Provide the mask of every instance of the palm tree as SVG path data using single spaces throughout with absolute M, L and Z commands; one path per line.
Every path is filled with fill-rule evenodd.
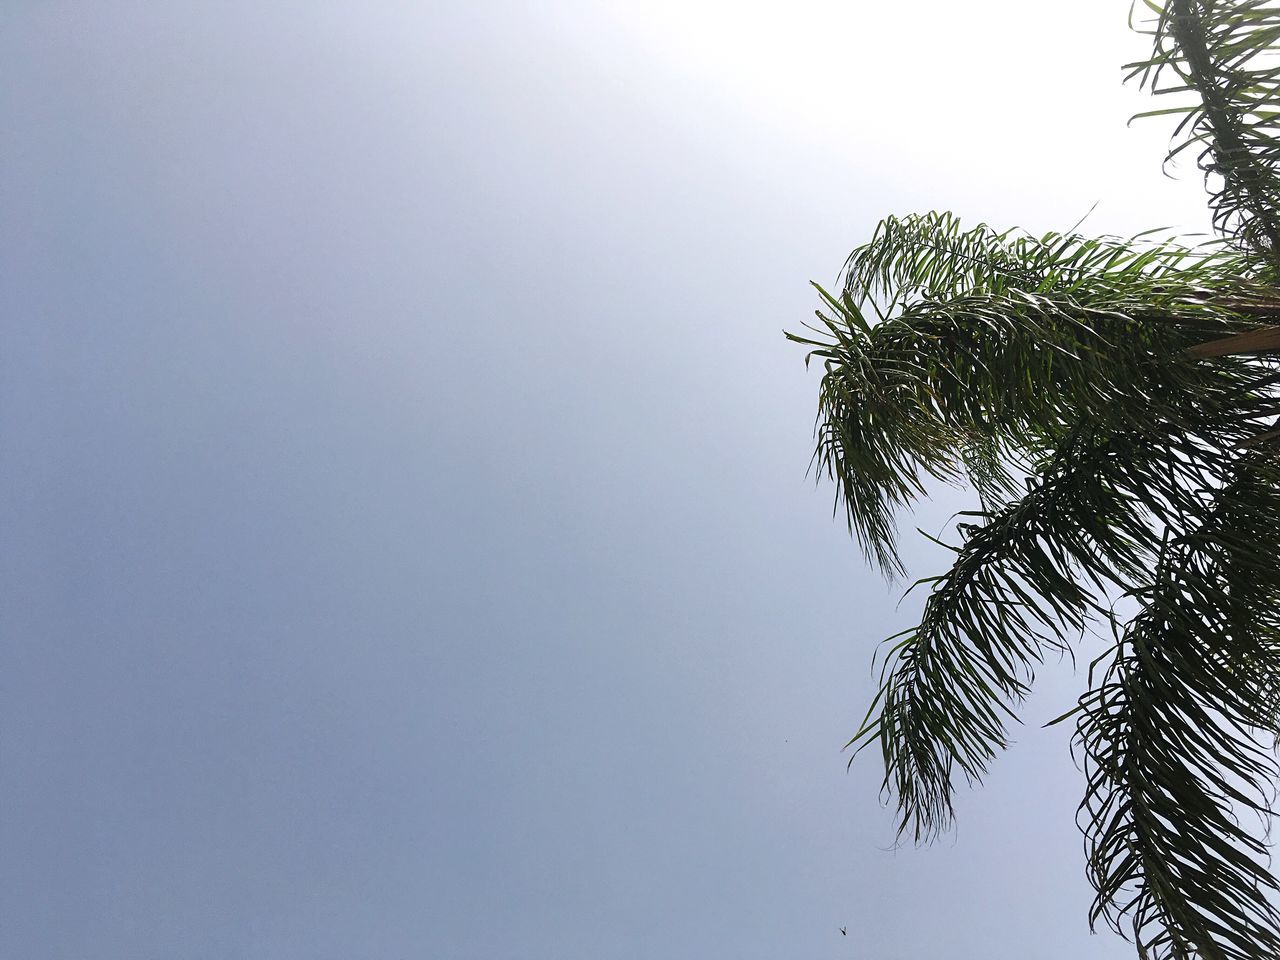
M 1271 0 L 1151 0 L 1153 53 L 1130 73 L 1155 94 L 1190 101 L 1157 113 L 1181 116 L 1170 155 L 1197 150 L 1220 237 L 1207 246 L 1142 236 L 1128 240 L 970 228 L 945 212 L 886 219 L 844 265 L 842 290 L 822 295 L 817 324 L 796 339 L 823 363 L 814 465 L 836 485 L 836 500 L 869 558 L 891 576 L 903 572 L 895 540 L 894 513 L 925 493 L 930 479 L 972 484 L 981 507 L 962 515 L 952 569 L 931 579 L 920 623 L 888 640 L 878 693 L 850 747 L 878 747 L 903 833 L 923 842 L 949 826 L 958 782 L 979 782 L 1006 741 L 1006 727 L 1045 655 L 1070 649 L 1091 625 L 1110 633 L 1111 649 L 1089 669 L 1089 687 L 1070 714 L 1087 782 L 1078 820 L 1086 838 L 1087 872 L 1098 893 L 1089 919 L 1131 934 L 1142 958 L 1258 960 L 1280 956 L 1280 892 L 1264 842 L 1279 770 L 1269 742 L 1280 734 L 1280 318 L 1280 4 Z

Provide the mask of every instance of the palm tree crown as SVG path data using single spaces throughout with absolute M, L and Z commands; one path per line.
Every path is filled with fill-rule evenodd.
M 818 321 L 795 339 L 823 364 L 814 466 L 836 485 L 837 502 L 871 561 L 891 575 L 904 572 L 896 547 L 894 514 L 925 493 L 928 478 L 972 484 L 982 504 L 962 517 L 952 569 L 932 579 L 919 624 L 889 639 L 879 690 L 851 747 L 878 747 L 903 832 L 924 841 L 950 825 L 955 786 L 980 780 L 1006 741 L 1006 726 L 1046 653 L 1069 650 L 1091 622 L 1110 629 L 1114 643 L 1089 671 L 1090 685 L 1071 714 L 1087 780 L 1080 817 L 1096 899 L 1090 919 L 1130 931 L 1143 958 L 1250 960 L 1280 956 L 1280 893 L 1254 813 L 1266 826 L 1280 769 L 1265 740 L 1280 735 L 1280 284 L 1280 4 L 1263 0 L 1172 0 L 1152 8 L 1153 54 L 1130 69 L 1153 93 L 1190 101 L 1155 113 L 1182 117 L 1170 156 L 1192 148 L 1206 177 L 1219 241 L 1196 247 L 1152 235 L 1127 240 L 962 227 L 949 213 L 890 218 L 846 262 L 841 290 L 822 291 Z M 1114 612 L 1118 597 L 1137 612 L 1123 622 Z

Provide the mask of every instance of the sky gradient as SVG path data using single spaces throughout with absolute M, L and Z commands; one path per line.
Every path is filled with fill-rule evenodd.
M 950 207 L 967 221 L 1065 230 L 1098 203 L 1087 229 L 1116 233 L 1206 223 L 1197 176 L 1161 177 L 1165 126 L 1124 124 L 1146 101 L 1120 85 L 1119 65 L 1144 49 L 1125 29 L 1126 4 L 1078 3 L 1070 14 L 1006 0 L 970 4 L 794 3 L 69 2 L 9 0 L 0 12 L 0 709 L 0 956 L 35 960 L 572 960 L 787 957 L 874 960 L 1120 960 L 1131 947 L 1087 930 L 1081 842 L 1071 820 L 1083 786 L 1060 731 L 1037 728 L 1072 702 L 1084 678 L 1051 664 L 1012 749 L 982 790 L 961 797 L 959 831 L 931 849 L 897 849 L 873 757 L 846 772 L 842 746 L 866 708 L 875 642 L 907 625 L 918 603 L 871 572 L 831 511 L 831 490 L 806 480 L 817 380 L 780 333 L 812 316 L 814 293 L 884 214 Z M 936 573 L 946 558 L 916 536 L 906 538 L 913 574 Z M 936 534 L 965 497 L 948 492 L 913 521 Z

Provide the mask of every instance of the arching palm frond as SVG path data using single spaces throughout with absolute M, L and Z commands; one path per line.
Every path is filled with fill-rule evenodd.
M 1129 591 L 1142 605 L 1139 614 L 1124 628 L 1102 682 L 1082 698 L 1077 733 L 1085 752 L 1089 787 L 1080 812 L 1097 897 L 1090 920 L 1105 917 L 1117 931 L 1126 915 L 1143 956 L 1245 959 L 1280 956 L 1280 885 L 1270 871 L 1259 829 L 1245 829 L 1240 815 L 1254 812 L 1268 826 L 1277 771 L 1275 756 L 1259 742 L 1259 731 L 1275 729 L 1275 688 L 1280 675 L 1280 476 L 1274 457 L 1248 457 L 1218 493 L 1200 526 L 1164 543 L 1150 584 Z
M 1210 188 L 1215 224 L 1223 234 L 1262 257 L 1273 268 L 1280 267 L 1280 3 L 1272 0 L 1144 0 L 1156 17 L 1147 32 L 1154 37 L 1154 50 L 1149 58 L 1126 67 L 1152 94 L 1184 100 L 1182 104 L 1140 115 L 1181 115 L 1170 157 L 1193 150 Z
M 1208 371 L 1190 362 L 1152 366 L 1150 357 L 1179 357 L 1190 347 L 1262 325 L 1244 297 L 1263 295 L 1239 279 L 1249 262 L 1233 251 L 1052 234 L 1040 238 L 996 232 L 985 226 L 965 231 L 950 213 L 884 220 L 872 241 L 854 252 L 847 264 L 840 298 L 822 291 L 824 307 L 809 335 L 787 334 L 824 362 L 815 461 L 819 474 L 837 482 L 837 498 L 870 558 L 889 574 L 903 572 L 896 550 L 895 513 L 924 493 L 923 476 L 959 481 L 972 464 L 981 467 L 975 479 L 989 495 L 1009 487 L 1010 477 L 998 474 L 999 463 L 1031 464 L 1043 460 L 1085 415 L 1115 426 L 1140 426 L 1172 414 L 1160 409 L 1170 396 L 1239 389 L 1228 369 Z

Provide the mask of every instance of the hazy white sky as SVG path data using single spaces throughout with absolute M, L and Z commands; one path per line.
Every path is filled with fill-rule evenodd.
M 1165 126 L 1125 122 L 1148 101 L 1121 86 L 1119 64 L 1144 52 L 1120 2 L 825 3 L 145 2 L 7 2 L 0 7 L 0 531 L 0 955 L 34 960 L 456 958 L 819 958 L 1045 960 L 1130 956 L 1122 941 L 1088 936 L 1081 845 L 1071 821 L 1082 788 L 1061 732 L 1037 729 L 1072 701 L 1082 679 L 1050 665 L 1019 741 L 982 790 L 962 798 L 960 831 L 935 848 L 896 850 L 873 759 L 846 772 L 842 746 L 866 707 L 874 643 L 906 625 L 915 610 L 869 570 L 830 513 L 830 492 L 805 481 L 817 381 L 780 334 L 812 315 L 813 293 L 885 214 L 950 207 L 968 221 L 1065 229 L 1097 203 L 1087 228 L 1116 233 L 1206 222 L 1197 176 L 1161 176 Z M 949 494 L 919 520 L 935 532 L 961 500 Z M 910 540 L 917 573 L 934 573 L 944 558 Z

